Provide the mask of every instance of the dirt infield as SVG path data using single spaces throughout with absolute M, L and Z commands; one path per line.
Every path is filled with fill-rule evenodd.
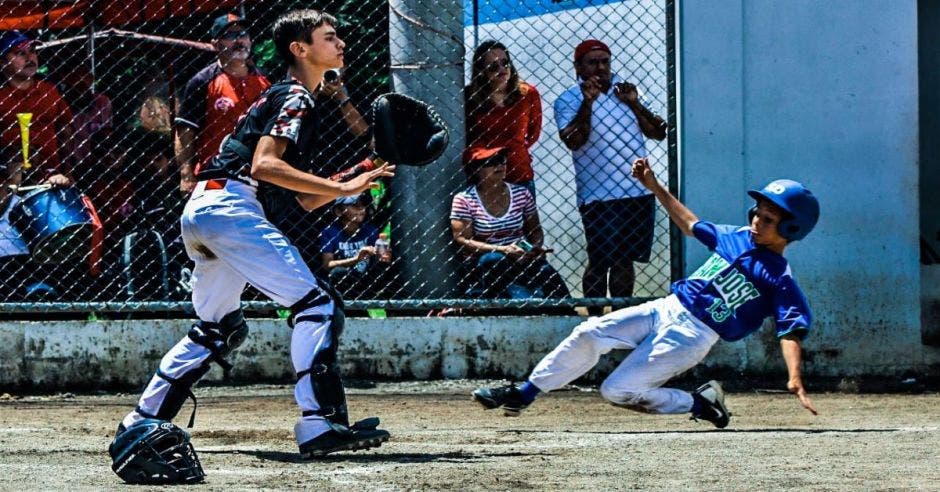
M 831 393 L 814 395 L 821 416 L 812 417 L 788 394 L 769 392 L 732 393 L 727 399 L 734 416 L 728 429 L 720 431 L 682 416 L 647 416 L 610 406 L 591 388 L 575 388 L 545 396 L 519 418 L 507 418 L 493 410 L 485 412 L 468 398 L 470 390 L 488 381 L 438 381 L 426 382 L 359 384 L 348 391 L 352 418 L 379 415 L 393 439 L 375 451 L 341 454 L 313 463 L 299 460 L 291 433 L 295 415 L 291 387 L 274 385 L 198 388 L 199 412 L 192 438 L 207 474 L 206 483 L 186 490 L 315 489 L 341 490 L 456 489 L 664 489 L 754 490 L 788 488 L 838 490 L 905 489 L 940 489 L 940 395 L 864 395 Z M 117 421 L 134 404 L 135 394 L 73 395 L 0 396 L 0 487 L 4 490 L 88 490 L 121 487 L 121 482 L 110 470 L 106 449 Z M 182 424 L 188 417 L 188 405 L 179 418 Z

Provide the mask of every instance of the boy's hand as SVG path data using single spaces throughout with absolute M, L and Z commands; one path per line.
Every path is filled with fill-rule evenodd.
M 361 261 L 366 260 L 375 255 L 377 250 L 372 246 L 365 246 L 360 249 L 357 255 L 357 260 Z
M 656 177 L 652 171 L 647 158 L 640 158 L 633 162 L 631 172 L 632 176 L 645 187 L 652 190 L 652 189 L 657 183 Z
M 796 395 L 803 407 L 814 415 L 819 415 L 814 405 L 808 395 L 804 387 L 800 378 L 789 379 L 787 384 L 787 388 L 792 394 Z
M 342 184 L 341 188 L 345 196 L 356 195 L 376 186 L 375 180 L 382 177 L 394 177 L 395 165 L 385 164 L 380 167 L 370 171 L 361 174 L 350 180 Z

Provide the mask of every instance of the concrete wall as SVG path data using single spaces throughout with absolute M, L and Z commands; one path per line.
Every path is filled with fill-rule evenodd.
M 484 377 L 523 379 L 540 358 L 556 346 L 582 318 L 576 317 L 491 317 L 483 318 L 431 318 L 349 319 L 341 340 L 340 361 L 346 377 L 416 379 Z M 164 353 L 189 331 L 188 320 L 139 320 L 131 321 L 7 322 L 0 324 L 0 390 L 40 389 L 44 391 L 116 388 L 139 388 L 151 377 Z M 292 381 L 294 372 L 289 361 L 290 330 L 280 320 L 250 320 L 251 334 L 245 344 L 228 359 L 235 364 L 231 377 L 233 382 Z M 783 379 L 786 371 L 772 330 L 767 329 L 741 343 L 718 343 L 696 372 L 704 377 L 714 373 Z M 889 376 L 906 374 L 917 367 L 898 361 L 887 365 L 867 354 L 835 356 L 810 348 L 805 371 L 807 378 L 853 375 Z M 587 375 L 587 380 L 600 381 L 626 353 L 621 350 L 602 360 L 595 370 Z M 222 379 L 222 371 L 216 366 L 205 379 L 212 382 Z
M 925 358 L 920 338 L 920 267 L 918 261 L 918 141 L 917 12 L 915 2 L 867 0 L 833 3 L 810 0 L 718 0 L 708 2 L 684 1 L 679 9 L 681 180 L 684 201 L 703 218 L 726 223 L 742 223 L 750 203 L 744 190 L 784 176 L 803 181 L 819 196 L 823 213 L 814 234 L 786 251 L 796 275 L 808 295 L 817 316 L 814 333 L 808 341 L 809 350 L 850 372 L 919 365 Z M 689 244 L 687 270 L 694 269 L 707 253 L 693 241 Z M 865 361 L 864 369 L 847 361 Z

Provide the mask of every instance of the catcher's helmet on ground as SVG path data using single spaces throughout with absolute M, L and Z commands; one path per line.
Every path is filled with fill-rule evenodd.
M 782 219 L 778 225 L 778 233 L 790 242 L 800 240 L 807 236 L 819 219 L 820 209 L 818 201 L 811 191 L 798 182 L 786 179 L 779 179 L 769 183 L 759 190 L 749 190 L 747 194 L 756 200 L 767 200 L 785 211 L 789 215 Z
M 112 470 L 127 483 L 136 484 L 181 484 L 202 482 L 205 475 L 194 449 L 189 440 L 189 434 L 170 422 L 156 419 L 145 419 L 136 423 L 117 435 L 108 450 L 112 458 Z
M 377 97 L 372 105 L 374 124 L 375 151 L 382 159 L 393 164 L 401 165 L 420 166 L 428 164 L 438 158 L 447 147 L 449 140 L 448 131 L 442 119 L 430 105 L 416 99 L 397 93 L 387 93 Z

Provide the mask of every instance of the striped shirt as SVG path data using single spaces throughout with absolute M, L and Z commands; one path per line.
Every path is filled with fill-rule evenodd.
M 524 239 L 523 218 L 537 213 L 534 199 L 529 191 L 523 186 L 506 183 L 510 191 L 510 203 L 508 209 L 503 215 L 498 217 L 489 213 L 483 205 L 474 185 L 453 197 L 450 219 L 472 224 L 474 234 L 473 239 L 490 244 L 503 245 L 511 244 Z

